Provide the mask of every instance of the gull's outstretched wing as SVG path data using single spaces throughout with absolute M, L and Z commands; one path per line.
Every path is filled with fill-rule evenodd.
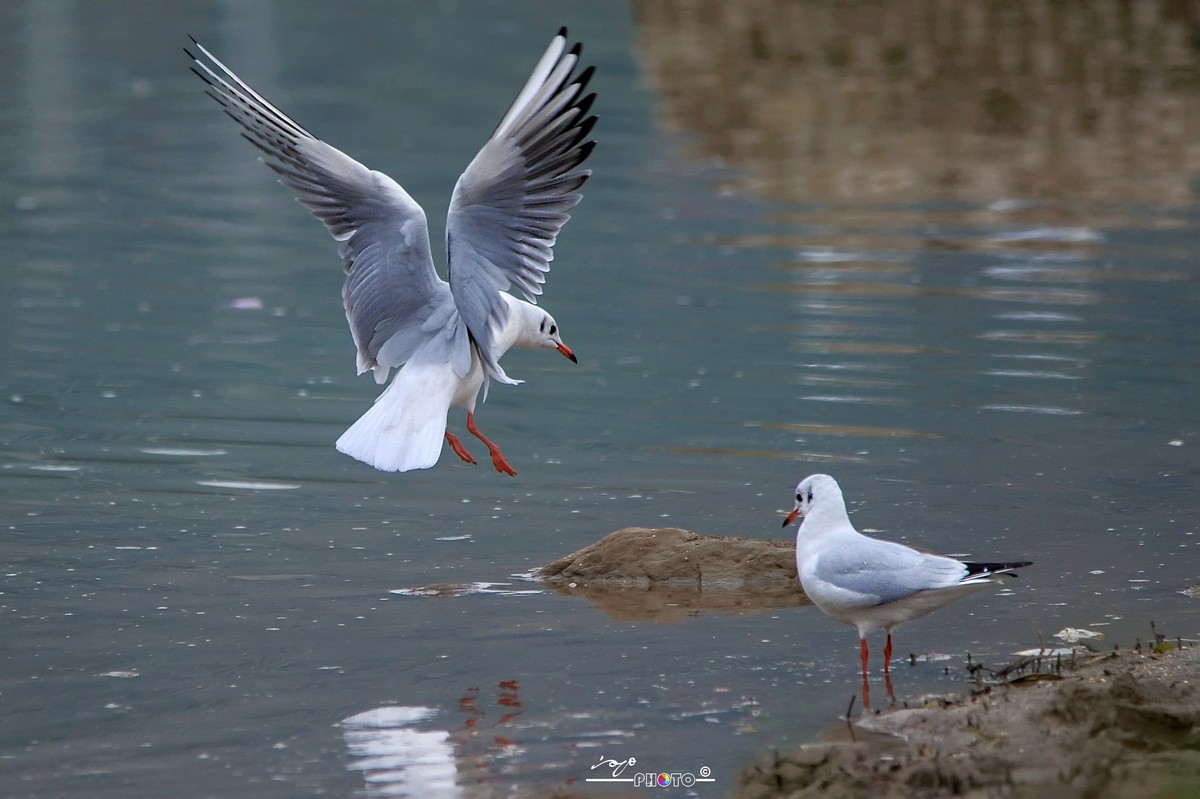
M 457 182 L 448 212 L 447 239 L 449 281 L 459 313 L 470 331 L 488 375 L 504 383 L 512 383 L 498 363 L 492 335 L 504 325 L 506 308 L 498 293 L 514 287 L 532 303 L 540 293 L 558 233 L 581 198 L 578 192 L 591 172 L 579 168 L 595 144 L 585 140 L 597 117 L 587 115 L 595 94 L 583 94 L 594 68 L 573 75 L 582 47 L 577 44 L 567 52 L 565 27 L 559 32 L 491 136 Z
M 323 222 L 337 242 L 347 275 L 343 288 L 344 308 L 358 352 L 358 372 L 375 369 L 377 382 L 385 382 L 391 368 L 404 364 L 422 345 L 442 346 L 456 373 L 463 377 L 470 369 L 470 340 L 447 284 L 438 277 L 433 265 L 425 213 L 403 188 L 385 174 L 374 171 L 318 139 L 260 95 L 193 39 L 200 56 L 185 50 L 195 63 L 193 69 L 208 85 L 208 92 L 243 129 L 243 135 L 266 155 L 264 161 L 296 194 L 298 200 Z

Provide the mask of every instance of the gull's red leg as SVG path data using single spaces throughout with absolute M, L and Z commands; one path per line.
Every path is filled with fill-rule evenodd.
M 460 459 L 470 464 L 476 464 L 475 460 L 463 446 L 458 438 L 448 431 L 445 431 L 445 441 L 449 444 Z
M 884 670 L 885 674 L 890 672 L 890 663 L 893 651 L 892 644 L 892 638 L 889 630 L 887 637 L 884 653 L 885 661 Z
M 498 472 L 507 474 L 510 476 L 515 476 L 516 472 L 507 461 L 497 446 L 483 435 L 475 426 L 473 412 L 468 412 L 467 417 L 467 430 L 485 444 L 489 450 L 494 466 Z
M 865 679 L 868 673 L 868 645 L 865 637 L 860 640 L 860 649 L 862 668 L 862 673 Z

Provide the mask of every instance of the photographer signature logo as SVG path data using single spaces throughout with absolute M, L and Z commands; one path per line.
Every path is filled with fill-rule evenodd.
M 691 787 L 698 783 L 711 783 L 716 781 L 711 776 L 711 769 L 707 766 L 702 766 L 696 774 L 689 772 L 642 772 L 636 770 L 637 760 L 634 756 L 623 760 L 618 760 L 601 756 L 600 760 L 590 767 L 591 773 L 601 769 L 600 773 L 609 776 L 592 776 L 585 778 L 584 782 L 603 783 L 621 783 L 639 787 L 655 787 L 659 788 L 680 787 Z

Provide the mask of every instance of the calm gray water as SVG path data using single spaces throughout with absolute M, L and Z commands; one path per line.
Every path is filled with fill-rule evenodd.
M 7 797 L 531 796 L 564 787 L 598 797 L 644 794 L 583 782 L 599 759 L 636 757 L 638 771 L 712 773 L 693 795 L 726 795 L 739 768 L 762 752 L 811 740 L 836 721 L 857 688 L 856 635 L 810 608 L 689 617 L 676 624 L 627 621 L 515 577 L 621 527 L 667 525 L 711 533 L 777 537 L 795 481 L 817 470 L 839 478 L 859 526 L 950 553 L 1036 560 L 1009 591 L 979 595 L 897 632 L 897 651 L 936 656 L 894 674 L 900 701 L 962 686 L 964 654 L 995 664 L 1069 626 L 1104 632 L 1104 646 L 1149 639 L 1151 620 L 1172 636 L 1200 637 L 1200 612 L 1179 590 L 1197 581 L 1200 367 L 1197 169 L 1200 159 L 1195 22 L 1148 3 L 1137 18 L 1013 3 L 1006 17 L 972 2 L 934 25 L 904 3 L 865 13 L 798 3 L 765 20 L 717 3 L 97 3 L 33 0 L 0 6 L 0 249 L 0 522 L 1 526 L 0 793 Z M 189 32 L 317 135 L 397 179 L 427 208 L 436 241 L 452 187 L 559 24 L 568 24 L 598 68 L 595 177 L 560 240 L 545 298 L 581 363 L 515 350 L 504 365 L 524 386 L 496 386 L 477 417 L 520 472 L 513 480 L 446 455 L 435 470 L 386 476 L 336 453 L 332 443 L 376 396 L 372 381 L 355 376 L 334 243 L 280 188 L 190 73 L 181 49 Z M 481 584 L 464 596 L 435 598 L 393 592 L 434 583 Z

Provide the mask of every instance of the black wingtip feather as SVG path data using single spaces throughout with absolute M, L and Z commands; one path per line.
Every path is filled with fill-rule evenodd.
M 211 79 L 206 75 L 201 72 L 196 66 L 191 67 L 191 71 L 203 80 L 209 87 L 213 86 Z
M 595 93 L 591 93 L 578 102 L 575 107 L 579 117 L 586 116 L 591 107 L 596 97 Z
M 566 38 L 567 34 L 567 26 L 561 26 L 556 35 L 561 37 Z
M 585 87 L 594 74 L 595 70 L 595 65 L 589 65 L 586 69 L 585 68 L 573 82 L 575 84 L 579 86 L 581 90 Z
M 569 54 L 579 58 L 582 50 L 582 43 L 577 43 L 570 49 Z
M 968 575 L 973 575 L 991 572 L 1008 576 L 1018 576 L 1011 572 L 1012 569 L 1023 568 L 1034 564 L 1030 561 L 1019 561 L 1021 562 L 985 563 L 963 562 L 967 569 Z
M 591 116 L 584 120 L 577 128 L 578 131 L 576 141 L 577 142 L 587 137 L 599 117 Z

